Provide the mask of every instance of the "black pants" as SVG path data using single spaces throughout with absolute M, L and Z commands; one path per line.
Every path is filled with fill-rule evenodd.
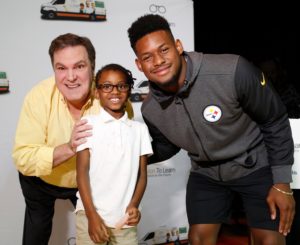
M 56 199 L 69 199 L 75 207 L 77 198 L 76 197 L 77 188 L 66 188 L 54 186 L 46 183 L 39 178 L 30 176 L 25 176 L 19 173 L 19 178 L 22 190 L 26 205 L 24 225 L 23 236 L 23 245 L 48 245 L 52 229 L 52 221 L 54 214 L 54 207 Z

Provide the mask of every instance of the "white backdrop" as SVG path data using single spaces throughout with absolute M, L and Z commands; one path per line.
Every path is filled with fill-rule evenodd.
M 295 189 L 300 189 L 300 119 L 290 119 L 290 123 L 291 125 L 294 143 L 294 164 L 292 168 L 292 173 L 293 181 L 291 185 L 292 188 Z
M 141 15 L 150 12 L 149 8 L 151 4 L 164 5 L 167 11 L 163 14 L 170 22 L 175 38 L 180 38 L 186 50 L 194 50 L 193 0 L 128 0 L 124 1 L 112 0 L 104 0 L 107 11 L 107 21 L 101 22 L 46 20 L 41 20 L 40 5 L 48 0 L 42 0 L 28 1 L 16 0 L 2 2 L 0 10 L 0 71 L 5 71 L 10 81 L 10 94 L 0 94 L 1 119 L 0 126 L 0 204 L 0 244 L 11 245 L 21 244 L 24 212 L 25 207 L 17 176 L 17 172 L 11 158 L 14 134 L 20 110 L 24 96 L 36 83 L 52 74 L 50 59 L 47 52 L 52 39 L 61 34 L 71 32 L 89 37 L 97 49 L 97 58 L 96 68 L 111 62 L 119 63 L 132 70 L 137 82 L 144 79 L 143 75 L 136 68 L 134 62 L 134 54 L 130 47 L 127 35 L 127 29 L 134 20 Z M 139 227 L 139 234 L 140 238 L 149 232 L 157 229 L 161 226 L 168 227 L 182 227 L 187 225 L 184 203 L 185 187 L 189 165 L 186 153 L 182 152 L 169 161 L 149 167 L 149 177 L 148 186 L 143 203 L 143 217 Z M 74 223 L 71 205 L 67 202 L 57 201 L 53 232 L 50 245 L 74 244 Z M 140 112 L 140 103 L 135 103 L 134 107 L 137 119 L 141 121 Z

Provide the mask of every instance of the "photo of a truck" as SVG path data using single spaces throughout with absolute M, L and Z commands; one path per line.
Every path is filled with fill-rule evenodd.
M 142 80 L 142 81 L 138 83 L 138 84 L 134 86 L 131 92 L 131 94 L 130 98 L 131 102 L 140 102 L 144 100 L 149 92 L 149 81 L 147 80 Z
M 6 72 L 4 72 L 0 71 L 0 93 L 4 93 L 9 92 L 9 82 L 6 75 Z
M 103 21 L 106 20 L 106 11 L 105 6 L 103 1 L 91 0 L 52 0 L 51 2 L 45 3 L 41 5 L 41 14 L 43 19 L 63 19 L 84 20 L 88 20 L 95 21 L 99 20 Z
M 171 228 L 165 227 L 161 227 L 154 231 L 148 232 L 143 238 L 139 240 L 138 244 L 141 245 L 188 245 L 188 230 L 186 226 L 182 226 L 184 227 L 175 227 Z

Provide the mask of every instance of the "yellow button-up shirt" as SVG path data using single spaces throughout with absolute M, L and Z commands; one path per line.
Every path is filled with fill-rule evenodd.
M 12 155 L 17 168 L 23 175 L 30 176 L 37 176 L 46 182 L 53 185 L 72 188 L 77 187 L 76 178 L 76 156 L 72 157 L 63 163 L 53 169 L 53 153 L 56 146 L 69 142 L 73 127 L 75 122 L 70 113 L 66 102 L 63 96 L 57 88 L 53 77 L 43 81 L 32 88 L 30 92 L 26 95 L 21 112 L 16 132 L 15 141 Z M 83 108 L 82 115 L 97 114 L 100 108 L 99 99 L 90 98 Z M 127 109 L 129 116 L 133 115 L 131 104 Z

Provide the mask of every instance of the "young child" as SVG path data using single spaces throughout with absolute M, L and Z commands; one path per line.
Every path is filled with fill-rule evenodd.
M 147 181 L 147 155 L 152 154 L 150 136 L 146 124 L 128 119 L 125 106 L 130 94 L 133 83 L 131 72 L 117 64 L 108 64 L 96 73 L 96 84 L 97 92 L 102 107 L 98 115 L 85 117 L 93 127 L 91 137 L 87 138 L 87 142 L 77 147 L 77 180 L 79 191 L 76 209 L 76 226 L 77 232 L 76 245 L 96 244 L 115 244 L 132 245 L 137 244 L 137 231 L 136 226 L 140 219 L 139 205 L 145 190 Z

